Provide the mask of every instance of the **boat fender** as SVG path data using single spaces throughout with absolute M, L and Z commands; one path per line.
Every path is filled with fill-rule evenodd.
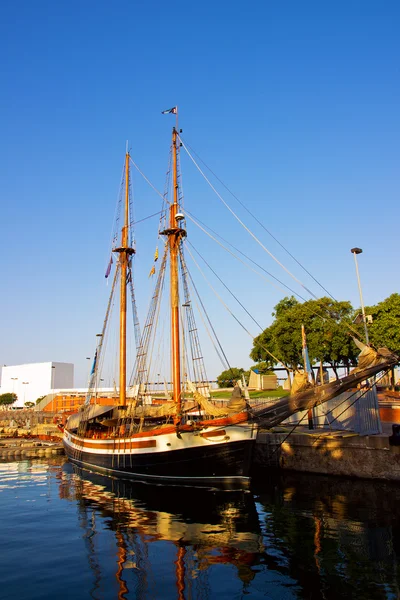
M 392 434 L 389 438 L 389 444 L 393 446 L 400 446 L 400 425 L 398 424 L 393 424 L 392 427 Z

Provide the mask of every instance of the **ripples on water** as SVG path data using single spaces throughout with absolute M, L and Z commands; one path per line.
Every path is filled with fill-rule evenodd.
M 75 469 L 61 458 L 46 460 L 0 463 L 0 519 L 2 546 L 0 566 L 0 597 L 5 599 L 90 598 L 184 599 L 243 598 L 376 599 L 399 598 L 398 578 L 400 486 L 391 484 L 302 475 L 272 475 L 267 470 L 254 478 L 252 492 L 220 492 L 213 490 L 158 487 L 115 480 Z

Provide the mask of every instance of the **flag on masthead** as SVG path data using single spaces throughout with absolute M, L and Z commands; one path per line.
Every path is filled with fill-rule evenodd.
M 172 108 L 161 112 L 161 114 L 177 114 L 177 106 L 176 106 Z

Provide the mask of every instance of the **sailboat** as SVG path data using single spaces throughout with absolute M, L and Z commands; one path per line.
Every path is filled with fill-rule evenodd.
M 178 188 L 178 132 L 175 126 L 172 131 L 172 183 L 173 197 L 167 210 L 165 227 L 160 233 L 165 241 L 165 250 L 148 317 L 137 348 L 134 383 L 127 389 L 127 290 L 132 284 L 131 261 L 135 249 L 129 239 L 130 219 L 129 171 L 131 158 L 127 149 L 125 159 L 125 195 L 120 243 L 112 249 L 118 256 L 112 294 L 119 274 L 120 301 L 119 314 L 119 390 L 118 405 L 104 406 L 93 403 L 93 389 L 97 379 L 97 371 L 107 323 L 107 317 L 100 335 L 87 396 L 82 411 L 69 417 L 64 430 L 63 441 L 67 457 L 78 466 L 91 468 L 109 475 L 142 480 L 155 483 L 159 482 L 188 485 L 198 485 L 216 483 L 225 485 L 246 484 L 249 480 L 252 450 L 256 437 L 257 425 L 249 419 L 248 405 L 240 387 L 236 387 L 231 399 L 225 407 L 216 406 L 206 395 L 207 386 L 192 312 L 187 280 L 183 282 L 185 306 L 189 311 L 189 323 L 193 338 L 191 342 L 193 359 L 200 367 L 198 380 L 182 382 L 182 344 L 179 273 L 187 273 L 181 244 L 186 235 Z M 149 406 L 146 393 L 151 330 L 155 321 L 167 260 L 169 258 L 171 346 L 170 362 L 172 377 L 171 401 L 159 406 Z M 110 312 L 111 296 L 106 313 Z
M 146 322 L 141 335 L 137 317 L 132 278 L 132 259 L 135 249 L 130 232 L 130 156 L 127 149 L 125 159 L 123 223 L 112 250 L 118 257 L 106 316 L 99 339 L 85 402 L 81 411 L 69 417 L 64 430 L 63 442 L 68 458 L 78 466 L 93 469 L 104 474 L 156 483 L 187 485 L 248 485 L 252 454 L 259 425 L 269 428 L 279 424 L 293 414 L 325 402 L 398 363 L 400 359 L 385 348 L 376 350 L 360 343 L 361 352 L 358 366 L 347 376 L 337 381 L 319 386 L 309 384 L 273 404 L 251 405 L 245 389 L 238 382 L 228 403 L 221 407 L 211 400 L 190 296 L 188 271 L 183 250 L 183 241 L 187 235 L 180 185 L 179 152 L 180 136 L 177 126 L 172 129 L 171 159 L 172 183 L 172 200 L 166 200 L 163 225 L 158 232 L 164 240 L 164 250 Z M 152 402 L 149 393 L 149 366 L 153 349 L 152 341 L 158 319 L 161 293 L 169 264 L 170 364 L 172 388 L 166 391 L 167 402 Z M 110 311 L 118 279 L 120 292 L 119 313 L 119 373 L 118 402 L 110 405 L 97 404 L 95 390 L 99 378 L 98 371 Z M 127 377 L 127 289 L 131 290 L 135 333 L 137 341 L 134 373 L 128 386 Z M 194 377 L 191 381 L 186 374 L 183 322 L 186 318 Z

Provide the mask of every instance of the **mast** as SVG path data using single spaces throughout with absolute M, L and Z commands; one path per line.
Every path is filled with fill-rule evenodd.
M 171 317 L 171 340 L 173 396 L 174 401 L 177 405 L 178 422 L 181 409 L 181 383 L 180 360 L 179 292 L 178 269 L 178 259 L 180 239 L 186 232 L 178 226 L 177 216 L 179 211 L 178 200 L 177 165 L 177 131 L 174 126 L 172 133 L 173 179 L 173 202 L 170 206 L 169 221 L 169 229 L 165 232 L 168 236 L 168 241 L 170 253 L 170 295 Z
M 127 274 L 129 262 L 129 257 L 135 252 L 133 248 L 129 247 L 129 164 L 130 156 L 127 150 L 125 158 L 125 192 L 124 215 L 124 222 L 121 234 L 121 247 L 115 249 L 119 254 L 120 278 L 120 362 L 119 387 L 120 405 L 126 405 L 126 334 L 127 312 Z

